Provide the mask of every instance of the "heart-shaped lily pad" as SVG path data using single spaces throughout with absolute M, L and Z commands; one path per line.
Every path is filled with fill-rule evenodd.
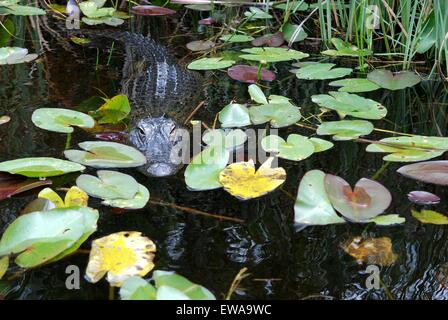
M 235 65 L 228 69 L 227 73 L 232 79 L 246 83 L 255 84 L 258 80 L 267 81 L 272 81 L 276 79 L 275 73 L 264 68 L 259 69 L 258 67 L 245 65 Z
M 418 75 L 413 72 L 407 71 L 402 71 L 394 74 L 390 70 L 378 69 L 371 72 L 367 75 L 367 79 L 374 83 L 383 88 L 391 90 L 399 90 L 403 89 L 407 87 L 411 87 L 419 83 L 421 79 Z
M 195 40 L 197 41 L 192 41 L 186 44 L 186 46 L 189 50 L 194 51 L 203 51 L 208 50 L 214 47 L 215 45 L 216 44 L 212 41 L 208 40 Z
M 384 118 L 387 113 L 387 109 L 379 103 L 373 100 L 364 98 L 358 95 L 344 92 L 340 92 L 330 91 L 328 96 L 327 94 L 313 95 L 311 98 L 313 102 L 324 108 L 335 110 L 343 117 L 346 115 L 364 119 L 372 119 L 376 120 Z
M 396 171 L 406 177 L 429 183 L 440 185 L 448 186 L 448 160 L 442 160 L 438 161 L 430 161 L 422 162 L 406 165 Z
M 373 131 L 374 127 L 372 123 L 368 121 L 362 120 L 342 120 L 340 121 L 335 121 L 323 122 L 318 126 L 317 131 L 317 135 L 333 135 L 333 140 L 350 140 L 358 138 L 362 135 L 368 135 Z
M 287 141 L 276 135 L 271 135 L 267 136 L 262 139 L 261 144 L 262 148 L 267 152 L 276 152 L 278 157 L 286 159 L 295 161 L 299 161 L 305 159 L 310 156 L 314 153 L 314 145 L 308 137 L 303 136 L 296 134 L 290 134 L 287 139 Z
M 248 11 L 244 12 L 244 14 L 249 21 L 251 21 L 259 19 L 271 19 L 272 17 L 269 13 L 259 8 L 255 7 L 250 7 Z
M 258 103 L 263 104 L 268 104 L 268 101 L 265 95 L 261 89 L 260 87 L 255 84 L 251 84 L 248 88 L 248 92 L 252 100 Z
M 310 64 L 300 68 L 295 71 L 296 76 L 298 79 L 315 80 L 319 80 L 339 78 L 351 74 L 352 70 L 351 68 L 332 68 L 336 65 L 332 63 L 316 63 L 314 64 Z
M 230 34 L 228 35 L 224 35 L 220 37 L 220 41 L 221 40 L 225 42 L 235 43 L 244 42 L 249 42 L 255 39 L 251 36 L 239 34 Z
M 381 139 L 378 143 L 373 143 L 367 146 L 366 151 L 370 152 L 391 153 L 382 158 L 386 161 L 401 162 L 410 162 L 427 160 L 441 155 L 448 150 L 448 138 L 444 137 L 408 136 L 402 136 L 400 137 L 393 137 Z
M 283 26 L 282 30 L 283 36 L 286 41 L 291 44 L 291 43 L 298 42 L 302 41 L 308 37 L 308 34 L 304 31 L 303 27 L 296 24 L 288 23 L 287 23 Z
M 265 123 L 269 121 L 272 127 L 277 128 L 288 126 L 295 123 L 301 119 L 300 108 L 292 104 L 287 98 L 280 96 L 269 96 L 269 103 L 258 106 L 254 106 L 249 109 L 249 113 L 252 123 L 257 125 Z
M 281 46 L 284 42 L 283 34 L 280 32 L 278 32 L 274 34 L 269 34 L 259 37 L 255 39 L 251 42 L 253 46 L 260 47 L 260 46 L 277 47 Z
M 247 54 L 240 55 L 240 58 L 248 60 L 263 62 L 274 62 L 287 61 L 296 59 L 296 60 L 308 57 L 309 55 L 305 53 L 291 49 L 283 48 L 261 47 L 245 49 L 241 51 Z
M 209 146 L 216 146 L 221 148 L 223 147 L 229 150 L 231 150 L 245 143 L 247 139 L 247 134 L 243 130 L 239 129 L 230 130 L 214 129 L 215 130 L 210 130 L 204 133 L 202 140 Z
M 231 60 L 227 60 L 221 57 L 218 57 L 214 58 L 202 58 L 191 62 L 187 67 L 188 69 L 195 70 L 210 70 L 221 69 L 229 67 L 235 63 L 235 61 Z
M 294 219 L 294 223 L 302 225 L 325 225 L 337 223 L 343 223 L 346 221 L 338 216 L 332 206 L 325 189 L 324 183 L 325 173 L 319 170 L 311 170 L 306 173 L 300 182 L 297 198 L 294 207 L 295 216 Z
M 330 87 L 331 86 L 341 87 L 337 90 L 340 92 L 367 92 L 376 90 L 380 88 L 381 87 L 368 79 L 362 78 L 348 78 L 350 79 L 345 79 L 334 81 L 329 83 Z
M 79 143 L 79 147 L 86 151 L 74 150 L 68 150 L 64 151 L 65 157 L 72 161 L 97 168 L 110 168 L 137 167 L 146 163 L 146 158 L 141 152 L 134 148 L 129 146 L 114 142 L 98 141 L 88 141 Z
M 341 39 L 336 38 L 332 38 L 331 41 L 335 48 L 335 50 L 333 49 L 323 51 L 322 54 L 332 56 L 349 56 L 360 57 L 372 55 L 372 51 L 371 51 L 367 49 L 360 49 L 357 47 L 347 42 L 345 42 Z
M 132 199 L 105 199 L 101 204 L 106 205 L 113 207 L 125 209 L 139 209 L 144 208 L 149 200 L 150 196 L 149 190 L 144 186 L 142 184 L 138 184 L 138 191 Z
M 71 172 L 82 171 L 86 168 L 85 167 L 77 163 L 50 157 L 35 157 L 31 158 L 24 158 L 6 161 L 0 163 L 0 171 L 7 172 L 33 178 L 40 178 L 60 175 Z
M 95 123 L 93 118 L 88 115 L 74 110 L 59 108 L 39 108 L 34 111 L 32 115 L 32 122 L 39 128 L 55 132 L 68 133 L 74 132 L 72 126 L 76 126 L 84 128 L 93 128 Z
M 249 112 L 249 109 L 245 105 L 232 103 L 223 108 L 219 113 L 218 118 L 223 128 L 238 127 L 242 127 L 250 125 L 251 123 Z
M 392 197 L 389 191 L 382 185 L 376 181 L 364 178 L 360 179 L 356 184 L 354 189 L 343 179 L 335 175 L 327 174 L 325 177 L 325 188 L 332 204 L 334 208 L 346 218 L 355 222 L 367 222 L 371 219 L 384 212 L 390 205 Z
M 11 64 L 17 64 L 22 63 L 29 62 L 36 59 L 39 56 L 36 54 L 28 54 L 28 50 L 24 48 L 14 47 L 2 47 L 4 48 L 0 48 L 0 65 Z

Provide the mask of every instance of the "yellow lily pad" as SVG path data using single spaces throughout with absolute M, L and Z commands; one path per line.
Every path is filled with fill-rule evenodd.
M 93 241 L 86 272 L 86 278 L 89 282 L 96 283 L 107 273 L 107 280 L 111 286 L 116 286 L 120 287 L 124 280 L 133 276 L 144 276 L 151 271 L 154 267 L 153 259 L 156 251 L 156 247 L 152 240 L 146 237 L 142 236 L 140 232 L 118 232 Z
M 382 266 L 388 266 L 394 263 L 397 259 L 397 255 L 393 252 L 391 239 L 387 237 L 373 238 L 364 239 L 358 236 L 340 245 L 343 250 L 354 258 L 360 263 L 381 265 Z
M 280 167 L 276 168 L 272 168 L 272 162 L 274 158 L 270 157 L 260 167 L 256 172 L 253 160 L 249 160 L 248 162 L 239 162 L 228 165 L 224 170 L 220 172 L 219 178 L 219 182 L 223 185 L 224 189 L 232 195 L 242 200 L 246 200 L 262 196 L 274 190 L 283 184 L 286 178 L 286 173 L 284 169 Z
M 38 198 L 46 199 L 53 203 L 56 208 L 66 208 L 76 206 L 80 206 L 87 207 L 88 203 L 88 195 L 82 190 L 76 186 L 72 186 L 67 192 L 65 196 L 64 200 L 53 190 L 50 188 L 46 188 L 40 191 L 38 195 Z
M 0 280 L 4 276 L 8 268 L 9 264 L 9 257 L 7 256 L 3 256 L 5 257 L 0 258 Z

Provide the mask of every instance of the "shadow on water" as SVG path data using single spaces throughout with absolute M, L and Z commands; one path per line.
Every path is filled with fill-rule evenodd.
M 339 142 L 329 151 L 317 154 L 302 162 L 279 161 L 289 175 L 282 189 L 260 199 L 242 202 L 221 190 L 202 192 L 187 191 L 182 172 L 167 179 L 146 178 L 133 170 L 126 170 L 150 189 L 152 198 L 208 212 L 244 219 L 244 224 L 221 221 L 154 204 L 143 210 L 118 214 L 92 199 L 92 205 L 100 208 L 99 229 L 94 238 L 118 231 L 140 231 L 154 240 L 157 246 L 156 268 L 176 271 L 213 291 L 219 299 L 223 297 L 240 268 L 247 267 L 251 275 L 233 297 L 239 299 L 296 299 L 324 295 L 340 299 L 387 299 L 386 290 L 368 290 L 365 286 L 365 266 L 360 266 L 339 247 L 342 241 L 360 235 L 391 237 L 398 259 L 392 266 L 381 269 L 381 278 L 393 297 L 400 299 L 447 299 L 448 293 L 439 276 L 447 269 L 448 249 L 448 232 L 445 226 L 423 225 L 410 216 L 411 205 L 405 196 L 409 191 L 421 189 L 436 193 L 443 201 L 433 209 L 446 213 L 448 196 L 447 188 L 421 184 L 403 177 L 394 172 L 401 164 L 389 164 L 377 179 L 393 193 L 393 204 L 387 211 L 407 218 L 405 225 L 385 227 L 346 224 L 321 227 L 310 227 L 296 233 L 293 226 L 293 207 L 299 181 L 307 170 L 318 169 L 342 176 L 352 184 L 362 177 L 372 177 L 384 164 L 379 154 L 366 153 L 364 144 L 352 142 Z M 65 140 L 61 135 L 37 129 L 29 120 L 34 109 L 46 106 L 72 108 L 88 97 L 98 94 L 97 88 L 112 96 L 119 91 L 121 53 L 116 49 L 110 66 L 106 67 L 107 53 L 100 53 L 100 67 L 95 71 L 96 50 L 63 45 L 43 27 L 44 20 L 40 20 L 45 43 L 52 51 L 45 50 L 38 63 L 4 66 L 0 70 L 0 113 L 10 115 L 12 119 L 8 124 L 0 126 L 0 160 L 32 156 L 62 156 Z M 424 81 L 416 87 L 395 92 L 379 91 L 366 95 L 384 104 L 389 112 L 386 120 L 375 123 L 376 127 L 410 133 L 447 136 L 446 108 L 448 101 L 446 89 L 442 83 Z M 93 285 L 82 280 L 81 290 L 68 291 L 65 286 L 65 268 L 73 263 L 84 270 L 88 255 L 80 253 L 57 263 L 28 272 L 11 283 L 2 282 L 0 296 L 9 292 L 8 299 L 107 299 L 108 291 L 106 281 Z M 288 73 L 286 65 L 278 65 L 279 78 L 269 86 L 268 92 L 289 97 L 301 107 L 304 115 L 315 113 L 318 109 L 311 103 L 310 96 L 331 90 L 326 81 L 299 81 Z M 246 85 L 232 81 L 219 72 L 208 73 L 207 102 L 195 117 L 211 124 L 217 112 L 232 99 L 247 101 Z M 20 209 L 35 196 L 31 195 L 0 201 L 0 232 L 16 217 Z M 186 30 L 162 20 L 164 24 L 153 23 L 159 28 L 136 24 L 138 30 L 149 30 L 176 51 L 186 39 L 161 37 L 171 34 L 170 30 L 180 33 Z M 294 126 L 287 131 L 310 135 L 314 133 Z M 86 133 L 76 133 L 73 143 L 90 138 Z M 373 138 L 382 138 L 385 134 L 374 134 Z M 18 39 L 18 46 L 27 45 Z M 177 50 L 179 56 L 186 52 Z

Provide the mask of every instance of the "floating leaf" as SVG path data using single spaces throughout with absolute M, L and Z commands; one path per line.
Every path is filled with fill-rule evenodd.
M 39 56 L 36 54 L 28 54 L 28 50 L 24 48 L 14 47 L 2 47 L 4 48 L 0 48 L 0 65 L 11 64 L 17 64 L 22 63 L 29 62 L 36 59 Z
M 32 212 L 41 211 L 48 211 L 56 208 L 56 207 L 53 202 L 50 201 L 46 199 L 40 198 L 36 198 L 38 199 L 35 199 L 29 203 L 20 211 L 19 215 L 24 215 Z
M 45 180 L 27 179 L 22 176 L 13 175 L 6 173 L 0 173 L 0 200 L 11 197 L 12 196 L 32 189 L 41 187 L 47 185 L 49 185 L 53 182 L 50 180 Z
M 346 221 L 339 217 L 334 210 L 326 193 L 324 183 L 325 173 L 319 170 L 311 170 L 304 175 L 300 183 L 296 201 L 294 207 L 295 214 L 294 221 L 296 224 L 307 225 L 324 225 L 338 223 L 343 223 Z
M 337 111 L 342 117 L 346 115 L 364 119 L 372 119 L 376 120 L 384 118 L 387 113 L 387 109 L 379 103 L 373 100 L 364 98 L 358 95 L 344 92 L 329 91 L 329 95 L 325 94 L 315 95 L 311 96 L 312 101 L 322 107 Z
M 335 175 L 327 174 L 325 178 L 325 188 L 332 204 L 334 208 L 346 218 L 355 222 L 367 222 L 371 219 L 384 212 L 390 205 L 392 197 L 389 191 L 382 185 L 376 181 L 364 178 L 360 179 L 356 184 L 354 189 L 343 179 Z
M 4 115 L 5 116 L 0 116 L 0 125 L 2 125 L 9 122 L 12 119 L 8 116 Z
M 67 207 L 80 206 L 87 207 L 88 203 L 88 195 L 82 190 L 75 186 L 72 186 L 67 192 L 64 200 L 53 190 L 50 188 L 46 188 L 39 192 L 38 198 L 46 199 L 50 201 L 54 204 L 56 208 L 63 208 Z
M 303 41 L 308 35 L 303 29 L 303 28 L 298 25 L 289 23 L 283 26 L 282 31 L 285 40 L 289 43 L 293 43 Z M 301 29 L 298 31 L 296 30 Z M 293 38 L 294 35 L 294 40 Z
M 94 119 L 90 116 L 86 114 L 73 110 L 60 108 L 39 108 L 34 111 L 32 115 L 32 122 L 38 127 L 50 131 L 64 133 L 72 133 L 74 129 L 70 126 L 77 126 L 83 128 L 93 128 L 94 124 Z
M 399 90 L 403 89 L 407 87 L 411 87 L 417 84 L 421 81 L 421 78 L 416 74 L 414 72 L 406 71 L 399 72 L 394 74 L 390 70 L 378 69 L 371 72 L 367 75 L 368 80 L 383 88 L 391 90 Z
M 224 147 L 225 149 L 231 150 L 245 143 L 247 139 L 247 135 L 244 131 L 240 129 L 227 130 L 217 129 L 209 130 L 204 133 L 202 140 L 205 143 L 209 146 L 216 146 L 220 148 Z
M 149 200 L 150 196 L 149 190 L 145 186 L 138 184 L 139 190 L 132 199 L 107 199 L 101 202 L 103 205 L 107 205 L 113 207 L 125 209 L 139 209 L 144 208 Z
M 138 276 L 133 276 L 126 279 L 123 283 L 121 287 L 119 292 L 121 300 L 156 300 L 156 289 L 149 283 L 145 280 Z
M 253 40 L 255 39 L 251 36 L 239 34 L 230 34 L 228 35 L 224 35 L 220 37 L 220 41 L 221 40 L 225 42 L 235 43 L 244 42 L 248 42 Z
M 12 174 L 17 174 L 33 178 L 39 178 L 56 176 L 71 172 L 82 171 L 86 168 L 85 167 L 77 163 L 72 162 L 55 158 L 45 157 L 35 157 L 31 158 L 24 158 L 6 161 L 0 163 L 0 171 L 4 172 L 8 172 Z
M 19 254 L 15 261 L 20 266 L 26 268 L 37 266 L 43 263 L 55 261 L 76 250 L 96 229 L 96 223 L 98 219 L 98 211 L 87 207 L 78 207 L 74 208 L 54 209 L 49 211 L 33 212 L 19 217 L 10 224 L 4 233 L 0 241 L 0 256 L 11 254 Z
M 358 138 L 362 135 L 368 135 L 373 131 L 374 127 L 372 123 L 368 121 L 362 120 L 342 120 L 336 121 L 322 122 L 318 127 L 316 131 L 318 135 L 333 135 L 333 140 L 350 140 Z
M 0 281 L 5 274 L 9 266 L 9 257 L 7 256 L 5 256 L 0 258 Z
M 19 16 L 27 16 L 44 15 L 46 14 L 45 10 L 32 6 L 17 5 L 16 2 L 14 4 L 10 4 L 6 6 L 1 8 L 4 13 Z
M 376 238 L 372 238 L 364 239 L 360 237 L 356 237 L 340 245 L 343 249 L 343 250 L 358 261 L 358 263 L 363 263 L 369 265 L 374 265 L 387 266 L 391 265 L 395 262 L 397 258 L 396 254 L 392 251 L 392 243 L 390 238 L 386 237 Z
M 138 6 L 133 6 L 131 9 L 131 13 L 135 15 L 142 16 L 161 16 L 175 14 L 176 12 L 177 11 L 171 9 L 152 5 L 136 5 Z
M 301 119 L 300 109 L 292 104 L 288 101 L 279 103 L 276 100 L 274 104 L 271 98 L 270 103 L 259 106 L 254 106 L 249 109 L 249 113 L 252 123 L 257 125 L 265 123 L 269 121 L 272 127 L 276 128 L 285 127 L 295 123 Z
M 240 55 L 240 59 L 241 58 L 248 60 L 258 61 L 267 63 L 270 62 L 274 62 L 287 61 L 296 59 L 300 59 L 308 57 L 309 55 L 305 53 L 291 49 L 282 48 L 278 48 L 264 47 L 260 48 L 251 48 L 241 50 L 247 54 Z
M 415 210 L 411 210 L 412 214 L 412 216 L 420 221 L 420 222 L 425 223 L 439 225 L 444 225 L 448 224 L 448 216 L 445 215 L 435 211 L 429 210 L 421 210 L 420 212 Z
M 134 148 L 126 145 L 114 142 L 96 141 L 86 141 L 78 144 L 79 147 L 86 151 L 74 150 L 68 150 L 64 151 L 65 157 L 72 161 L 97 168 L 113 168 L 136 167 L 140 166 L 146 163 L 146 158 L 141 152 Z
M 350 68 L 332 68 L 336 65 L 332 63 L 313 63 L 300 68 L 295 72 L 297 79 L 316 80 L 331 79 L 343 77 L 350 74 L 353 70 Z
M 281 32 L 277 32 L 274 34 L 269 34 L 253 39 L 251 43 L 252 45 L 257 47 L 264 46 L 273 47 L 277 47 L 281 46 L 284 42 L 283 34 Z
M 373 52 L 367 49 L 360 49 L 357 47 L 349 43 L 337 38 L 332 38 L 331 41 L 334 46 L 337 50 L 326 50 L 322 52 L 321 53 L 325 55 L 334 56 L 348 56 L 361 57 L 368 56 L 373 54 Z
M 207 289 L 190 281 L 184 277 L 173 272 L 157 270 L 153 272 L 153 279 L 155 283 L 157 290 L 157 300 L 171 300 L 175 298 L 170 294 L 171 290 L 162 290 L 165 288 L 171 288 L 183 294 L 187 299 L 196 300 L 216 300 L 215 296 Z
M 89 282 L 96 283 L 107 273 L 107 280 L 111 286 L 121 286 L 123 281 L 132 276 L 144 276 L 154 268 L 153 259 L 156 251 L 156 247 L 152 240 L 146 237 L 142 236 L 140 232 L 118 232 L 93 241 L 86 272 L 86 278 Z
M 248 92 L 252 100 L 260 104 L 268 104 L 266 97 L 260 87 L 259 87 L 255 84 L 250 84 L 248 88 Z
M 407 196 L 410 201 L 419 204 L 427 205 L 440 203 L 441 198 L 436 195 L 432 193 L 424 191 L 411 191 Z
M 228 165 L 224 170 L 220 172 L 219 181 L 227 192 L 241 200 L 248 200 L 262 196 L 274 190 L 284 183 L 286 177 L 286 173 L 284 169 L 280 167 L 276 168 L 271 167 L 273 159 L 275 158 L 271 157 L 259 167 L 256 172 L 253 160 L 249 160 L 248 162 L 239 162 Z
M 379 86 L 373 82 L 367 79 L 361 78 L 348 78 L 350 79 L 345 79 L 334 81 L 329 83 L 330 87 L 331 86 L 341 87 L 337 90 L 340 92 L 367 92 L 376 90 L 380 88 L 380 86 Z
M 222 186 L 219 180 L 219 174 L 226 166 L 229 160 L 230 155 L 228 150 L 218 146 L 209 146 L 193 158 L 187 167 L 184 174 L 186 183 L 189 189 L 196 191 L 209 190 L 221 188 Z
M 389 215 L 381 215 L 374 218 L 369 221 L 372 222 L 373 222 L 378 225 L 382 226 L 386 226 L 400 224 L 404 223 L 406 220 L 405 218 L 401 217 L 397 214 L 391 214 Z
M 116 124 L 127 117 L 131 110 L 128 98 L 125 94 L 117 95 L 110 99 L 104 99 L 105 103 L 97 110 L 90 113 L 98 119 L 98 124 Z
M 100 18 L 113 15 L 115 11 L 115 9 L 111 7 L 107 8 L 103 8 L 101 7 L 105 4 L 103 3 L 97 3 L 96 1 L 90 0 L 92 1 L 84 1 L 80 3 L 79 2 L 79 7 L 84 15 L 92 19 L 96 18 Z
M 217 21 L 214 19 L 210 17 L 206 18 L 205 18 L 198 21 L 198 24 L 203 25 L 212 25 L 216 23 Z
M 256 7 L 249 7 L 249 11 L 244 12 L 244 15 L 249 19 L 247 20 L 251 21 L 259 19 L 271 19 L 272 17 L 269 13 Z
M 400 137 L 393 137 L 381 139 L 378 143 L 374 143 L 367 146 L 366 151 L 370 152 L 391 153 L 382 158 L 385 161 L 400 162 L 409 162 L 427 160 L 442 155 L 448 148 L 448 138 L 443 137 L 407 136 L 402 136 Z
M 314 152 L 316 153 L 325 151 L 333 147 L 335 145 L 331 142 L 323 139 L 313 137 L 308 139 L 313 143 L 314 147 Z
M 251 123 L 249 112 L 248 108 L 244 105 L 232 103 L 223 108 L 219 113 L 218 118 L 223 128 L 236 127 L 242 127 L 250 125 Z
M 235 61 L 231 60 L 225 60 L 225 59 L 221 57 L 216 57 L 218 58 L 202 58 L 191 62 L 187 67 L 188 69 L 195 70 L 210 70 L 221 69 L 229 67 L 235 63 Z
M 271 135 L 267 136 L 262 139 L 261 144 L 262 148 L 267 152 L 276 152 L 278 157 L 290 160 L 296 161 L 300 161 L 310 156 L 314 153 L 314 145 L 308 137 L 303 136 L 296 134 L 290 134 L 287 139 L 287 141 L 276 135 Z
M 186 44 L 186 46 L 189 50 L 194 51 L 203 51 L 208 50 L 214 47 L 215 45 L 216 44 L 212 41 L 208 40 L 198 40 L 196 41 L 192 41 Z
M 396 171 L 406 177 L 428 183 L 431 183 L 439 185 L 448 185 L 448 160 L 442 160 L 438 161 L 429 161 L 406 165 Z
M 83 16 L 82 21 L 88 25 L 95 25 L 104 24 L 112 26 L 118 26 L 124 23 L 124 22 L 125 21 L 120 18 L 105 16 L 107 17 L 91 18 L 84 17 Z
M 264 68 L 259 69 L 258 67 L 245 65 L 235 65 L 228 69 L 227 73 L 232 79 L 246 83 L 250 83 L 253 84 L 258 82 L 258 80 L 267 81 L 274 81 L 276 77 L 274 73 Z

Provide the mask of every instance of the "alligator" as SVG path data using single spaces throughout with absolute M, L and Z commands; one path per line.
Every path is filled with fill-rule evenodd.
M 122 73 L 121 92 L 127 95 L 132 105 L 131 118 L 132 124 L 131 129 L 127 137 L 127 142 L 141 151 L 147 157 L 147 164 L 138 169 L 145 175 L 159 177 L 173 175 L 182 168 L 182 160 L 179 154 L 185 145 L 186 139 L 183 139 L 183 129 L 181 122 L 192 108 L 200 101 L 202 89 L 202 78 L 200 74 L 180 66 L 175 59 L 164 46 L 151 39 L 140 34 L 128 32 L 107 32 L 83 29 L 79 31 L 84 35 L 94 38 L 107 38 L 119 42 L 125 49 L 125 60 Z

